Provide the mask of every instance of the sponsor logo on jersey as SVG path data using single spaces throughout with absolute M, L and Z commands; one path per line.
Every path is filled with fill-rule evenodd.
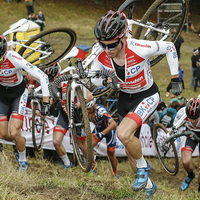
M 12 73 L 14 71 L 12 70 L 0 70 L 0 75 L 8 75 Z
M 13 57 L 21 61 L 23 60 L 21 58 L 14 55 L 10 55 Z
M 150 107 L 155 103 L 155 99 L 152 97 L 150 97 L 142 101 L 139 108 L 138 107 L 136 112 L 141 118 L 144 114 L 145 115 L 150 112 L 152 108 Z
M 131 45 L 136 46 L 147 48 L 151 48 L 151 45 L 145 44 L 137 43 L 133 41 L 131 41 Z
M 138 72 L 139 71 L 141 66 L 139 65 L 137 66 L 135 66 L 126 70 L 127 72 L 128 77 L 130 75 L 132 75 Z

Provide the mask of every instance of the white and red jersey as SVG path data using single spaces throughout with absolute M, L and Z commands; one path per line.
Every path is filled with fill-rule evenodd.
M 23 80 L 22 70 L 24 70 L 40 81 L 41 87 L 42 85 L 42 90 L 43 96 L 50 96 L 49 92 L 48 87 L 49 82 L 48 77 L 45 73 L 35 66 L 31 64 L 21 57 L 17 52 L 13 51 L 7 51 L 6 55 L 4 59 L 3 63 L 0 64 L 0 85 L 7 87 L 13 87 L 20 84 Z
M 153 78 L 151 72 L 149 57 L 162 54 L 166 54 L 166 55 L 170 70 L 172 76 L 178 74 L 178 60 L 176 50 L 174 45 L 172 42 L 158 41 L 151 41 L 131 39 L 126 39 L 125 50 L 126 55 L 125 64 L 125 81 L 122 80 L 117 76 L 112 59 L 107 55 L 104 50 L 93 62 L 91 68 L 92 71 L 99 70 L 114 70 L 119 82 L 121 83 L 121 91 L 132 94 L 147 90 L 153 85 Z M 96 78 L 91 81 L 97 86 L 102 86 L 102 78 Z M 93 50 L 99 46 L 98 42 L 93 48 Z
M 197 123 L 196 126 L 193 126 L 190 121 L 188 117 L 186 116 L 185 120 L 184 118 L 184 123 L 187 128 L 192 131 L 196 132 L 200 132 L 200 118 L 199 118 Z M 183 115 L 184 114 L 186 113 L 186 107 L 181 108 L 179 111 L 178 111 L 174 121 L 175 124 Z

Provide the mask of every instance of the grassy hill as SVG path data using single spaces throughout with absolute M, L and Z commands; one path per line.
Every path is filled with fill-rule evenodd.
M 0 180 L 1 184 L 0 191 L 0 199 L 17 200 L 35 200 L 39 199 L 44 200 L 70 200 L 79 199 L 86 200 L 90 199 L 94 200 L 105 199 L 143 199 L 142 192 L 137 193 L 132 191 L 131 186 L 134 180 L 134 174 L 128 162 L 119 162 L 118 169 L 120 173 L 120 179 L 113 178 L 110 172 L 110 164 L 106 161 L 98 162 L 98 170 L 97 174 L 84 174 L 79 167 L 74 167 L 68 170 L 63 170 L 62 166 L 53 164 L 42 159 L 42 152 L 36 153 L 36 159 L 27 157 L 30 165 L 27 173 L 19 173 L 17 170 L 17 164 L 15 160 L 12 147 L 4 145 L 4 149 L 0 156 Z M 77 44 L 82 44 L 91 45 L 94 41 L 93 29 L 96 22 L 107 10 L 111 9 L 116 10 L 120 5 L 122 1 L 112 0 L 90 0 L 86 1 L 70 0 L 35 0 L 35 11 L 42 10 L 46 19 L 46 29 L 53 27 L 64 26 L 72 28 L 76 31 L 78 38 Z M 177 176 L 171 177 L 165 172 L 156 158 L 148 158 L 148 162 L 150 163 L 152 168 L 150 178 L 157 184 L 158 188 L 153 199 L 169 200 L 190 199 L 192 200 L 199 199 L 199 193 L 197 192 L 198 184 L 197 178 L 192 182 L 190 188 L 183 193 L 179 189 L 182 182 L 186 176 L 180 160 L 180 170 Z M 186 89 L 181 94 L 187 98 L 194 96 L 196 97 L 200 92 L 200 88 L 197 88 L 196 94 L 190 86 L 192 74 L 191 69 L 191 60 L 192 52 L 194 48 L 200 47 L 200 38 L 195 34 L 190 32 L 188 33 L 183 32 L 182 35 L 185 41 L 181 48 L 181 56 L 180 63 L 185 72 L 184 77 Z M 24 0 L 18 4 L 13 0 L 11 5 L 4 0 L 0 0 L 1 6 L 0 20 L 1 18 L 0 34 L 8 29 L 10 25 L 22 18 L 27 18 L 27 11 Z M 165 59 L 152 68 L 154 79 L 160 88 L 161 96 L 167 104 L 171 98 L 165 98 L 165 91 L 170 79 L 169 68 Z M 135 11 L 135 15 L 139 18 L 153 0 L 145 0 L 140 3 Z M 193 8 L 192 17 L 195 27 L 200 27 L 198 8 Z M 198 157 L 193 159 L 196 175 L 198 174 Z
M 94 26 L 96 22 L 107 10 L 111 9 L 116 10 L 120 6 L 122 1 L 117 0 L 117 1 L 112 0 L 108 1 L 104 0 L 101 1 L 97 0 L 82 1 L 76 0 L 44 0 L 40 1 L 36 0 L 34 4 L 35 14 L 38 10 L 42 10 L 45 16 L 46 21 L 46 25 L 45 29 L 61 26 L 65 26 L 74 29 L 77 34 L 77 44 L 93 45 L 94 40 L 94 36 L 93 32 Z M 181 56 L 180 63 L 185 72 L 184 76 L 186 88 L 183 92 L 182 95 L 189 99 L 192 96 L 197 96 L 197 92 L 195 94 L 190 86 L 191 75 L 192 77 L 191 68 L 191 63 L 190 58 L 191 58 L 193 49 L 200 46 L 200 38 L 198 38 L 196 34 L 190 32 L 185 34 L 185 31 L 182 35 L 185 41 L 181 48 Z M 22 18 L 27 18 L 27 10 L 24 1 L 18 4 L 13 0 L 12 3 L 8 3 L 4 0 L 1 4 L 1 18 L 2 22 L 0 28 L 0 33 L 2 33 L 8 29 L 10 25 Z M 161 97 L 168 103 L 169 100 L 165 97 L 165 89 L 170 80 L 169 71 L 167 64 L 165 59 L 158 64 L 152 69 L 155 80 L 159 86 L 161 91 Z M 134 16 L 141 18 L 144 12 L 149 6 L 153 0 L 147 1 L 143 0 L 136 5 L 134 12 Z M 191 17 L 197 30 L 200 26 L 200 22 L 198 19 L 198 13 L 196 8 L 192 8 L 193 10 Z M 164 73 L 166 76 L 162 77 Z

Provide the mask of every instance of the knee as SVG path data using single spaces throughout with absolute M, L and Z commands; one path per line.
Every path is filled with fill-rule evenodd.
M 125 145 L 127 144 L 130 139 L 130 134 L 128 130 L 127 131 L 119 127 L 117 129 L 117 136 L 121 142 Z
M 56 149 L 60 147 L 61 145 L 61 144 L 60 140 L 56 139 L 53 139 L 53 144 Z
M 184 158 L 182 159 L 182 163 L 184 167 L 185 168 L 189 167 L 190 163 L 190 159 Z
M 10 134 L 12 136 L 10 137 L 17 138 L 20 132 L 20 130 L 13 128 L 10 130 Z
M 114 152 L 107 151 L 107 154 L 110 160 L 112 161 L 116 159 L 115 154 Z

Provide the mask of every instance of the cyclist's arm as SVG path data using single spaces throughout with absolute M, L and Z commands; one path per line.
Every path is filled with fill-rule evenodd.
M 21 63 L 20 68 L 24 69 L 24 70 L 32 76 L 36 78 L 40 82 L 42 90 L 43 98 L 43 102 L 49 102 L 49 96 L 50 96 L 48 87 L 49 81 L 48 77 L 45 73 L 35 66 L 29 63 L 24 59 L 23 59 Z
M 177 113 L 175 117 L 173 125 L 174 125 L 174 126 L 180 122 L 179 120 L 180 120 L 183 115 L 185 115 L 185 107 L 184 107 L 180 109 Z M 181 121 L 183 122 L 179 124 L 181 125 L 180 126 L 176 128 L 179 128 L 185 124 L 185 119 Z
M 117 123 L 113 120 L 115 119 L 111 119 L 109 122 L 108 126 L 102 131 L 103 135 L 105 135 L 112 131 L 113 129 L 117 127 Z
M 157 55 L 166 54 L 167 61 L 170 69 L 171 74 L 173 77 L 171 78 L 179 77 L 178 74 L 178 59 L 176 49 L 173 43 L 168 41 L 152 41 L 140 40 L 136 40 L 139 44 L 140 42 L 140 46 L 136 47 L 141 55 L 145 57 L 146 58 Z M 141 45 L 144 45 L 144 47 L 141 47 Z

